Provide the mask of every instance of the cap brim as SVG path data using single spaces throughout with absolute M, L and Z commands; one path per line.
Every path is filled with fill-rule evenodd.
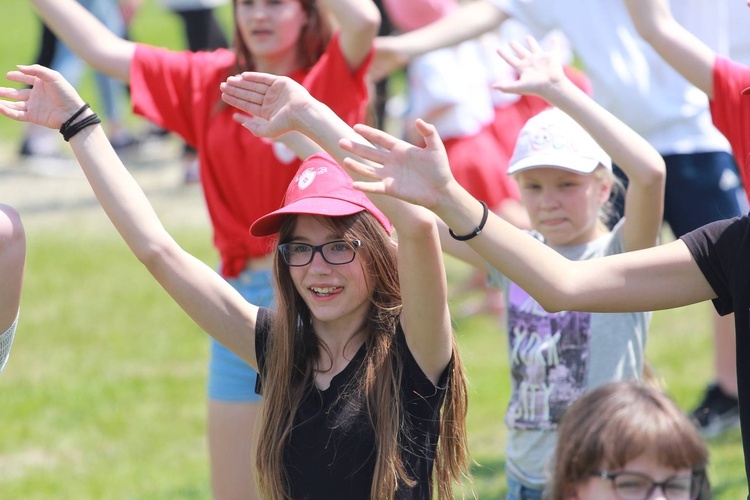
M 552 155 L 532 155 L 510 165 L 507 171 L 508 176 L 521 171 L 536 168 L 548 167 L 564 169 L 579 174 L 588 174 L 592 172 L 601 164 L 606 168 L 611 169 L 611 162 L 603 163 L 597 159 L 584 157 L 575 155 L 565 155 L 558 153 Z
M 366 207 L 350 202 L 337 199 L 321 197 L 316 197 L 312 198 L 304 198 L 271 213 L 261 217 L 254 222 L 250 228 L 250 233 L 254 236 L 258 237 L 269 236 L 277 233 L 287 216 L 295 214 L 298 215 L 315 215 L 336 217 L 352 215 L 366 210 Z
M 750 95 L 750 87 L 746 88 L 741 92 L 744 95 Z

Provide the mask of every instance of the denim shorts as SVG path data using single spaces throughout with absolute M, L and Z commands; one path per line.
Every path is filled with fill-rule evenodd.
M 256 402 L 261 399 L 254 391 L 257 374 L 246 362 L 234 354 L 218 342 L 211 338 L 211 345 L 208 380 L 208 398 L 214 400 L 228 402 Z M 273 291 L 272 270 L 245 270 L 239 277 L 226 280 L 249 302 L 260 307 L 271 307 L 273 303 Z
M 544 490 L 527 487 L 522 484 L 519 478 L 506 469 L 507 484 L 508 488 L 507 493 L 506 500 L 540 500 L 543 498 Z

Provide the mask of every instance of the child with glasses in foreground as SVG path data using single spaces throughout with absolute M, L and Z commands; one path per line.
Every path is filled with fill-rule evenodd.
M 654 246 L 660 230 L 664 188 L 664 164 L 659 154 L 643 139 L 593 101 L 564 76 L 563 67 L 555 57 L 530 39 L 529 49 L 513 43 L 517 55 L 504 54 L 520 77 L 502 88 L 521 93 L 536 93 L 560 108 L 542 111 L 522 129 L 509 170 L 518 178 L 523 203 L 536 230 L 535 237 L 555 251 L 571 259 L 584 260 Z M 508 338 L 512 372 L 512 396 L 504 419 L 509 429 L 506 451 L 508 498 L 543 498 L 548 468 L 558 438 L 557 427 L 561 413 L 583 393 L 609 381 L 641 379 L 649 315 L 641 312 L 614 314 L 565 311 L 557 314 L 544 311 L 502 268 L 498 269 L 459 240 L 472 242 L 479 233 L 457 231 L 442 239 L 443 249 L 479 267 L 501 285 L 507 298 Z M 241 77 L 231 77 L 223 87 L 226 101 L 249 114 L 269 121 L 263 124 L 256 119 L 246 124 L 256 133 L 273 137 L 289 128 L 314 135 L 322 123 L 333 123 L 330 109 L 315 101 L 299 84 L 271 75 L 245 72 Z M 611 167 L 613 159 L 630 177 L 625 216 L 611 232 L 600 216 L 609 199 L 614 179 Z M 340 127 L 339 136 L 360 142 Z M 484 201 L 482 220 L 491 212 Z M 369 157 L 377 162 L 384 151 Z
M 276 235 L 281 249 L 275 252 L 274 274 L 278 295 L 278 313 L 249 303 L 213 270 L 183 250 L 165 230 L 144 194 L 112 149 L 96 117 L 76 92 L 58 73 L 40 66 L 21 66 L 7 78 L 32 88 L 0 88 L 0 115 L 61 129 L 101 205 L 134 254 L 181 307 L 208 333 L 258 370 L 263 403 L 255 465 L 262 498 L 363 498 L 396 499 L 453 498 L 453 484 L 468 475 L 466 437 L 467 388 L 448 313 L 446 276 L 434 216 L 422 208 L 387 197 L 377 197 L 382 211 L 352 185 L 351 177 L 327 154 L 314 154 L 303 163 L 287 190 L 283 207 L 258 219 L 249 229 L 256 236 Z M 391 214 L 399 237 L 397 246 L 391 238 L 392 225 L 386 215 Z
M 712 498 L 705 471 L 708 455 L 707 449 L 695 426 L 675 403 L 659 390 L 640 383 L 616 382 L 603 385 L 585 394 L 566 410 L 559 427 L 560 434 L 565 437 L 558 445 L 555 456 L 554 475 L 550 495 L 550 500 L 563 500 L 573 498 L 580 500 L 644 500 L 656 497 L 671 500 L 691 500 Z

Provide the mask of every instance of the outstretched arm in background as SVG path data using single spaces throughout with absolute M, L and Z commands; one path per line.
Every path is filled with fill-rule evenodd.
M 676 21 L 666 0 L 624 0 L 638 33 L 652 46 L 657 53 L 691 83 L 707 94 L 709 98 L 713 98 L 713 68 L 716 55 L 711 48 Z
M 31 2 L 46 25 L 54 32 L 56 36 L 76 54 L 93 67 L 101 72 L 125 82 L 129 82 L 130 76 L 130 65 L 135 52 L 136 44 L 117 36 L 101 23 L 98 19 L 75 0 L 31 0 Z
M 502 49 L 497 52 L 519 75 L 517 80 L 494 84 L 495 88 L 509 93 L 538 95 L 567 114 L 585 129 L 620 168 L 627 174 L 629 181 L 625 203 L 625 218 L 623 233 L 625 248 L 629 251 L 650 247 L 656 244 L 661 229 L 664 206 L 664 195 L 666 168 L 661 155 L 644 139 L 619 119 L 603 108 L 567 78 L 562 65 L 553 52 L 544 51 L 533 37 L 527 37 L 525 46 L 515 41 L 510 42 L 512 50 Z
M 352 71 L 357 69 L 373 49 L 373 42 L 379 30 L 381 19 L 379 10 L 372 0 L 319 0 L 325 12 L 330 12 L 335 21 L 340 34 L 339 42 L 342 53 Z
M 405 66 L 414 58 L 434 50 L 451 46 L 477 37 L 490 30 L 497 28 L 509 16 L 489 0 L 477 0 L 463 3 L 457 10 L 433 23 L 421 28 L 401 35 L 380 37 L 375 39 L 375 56 L 370 73 L 375 81 L 379 81 L 400 68 Z
M 410 349 L 423 371 L 435 383 L 451 358 L 453 337 L 447 302 L 447 281 L 434 216 L 424 209 L 390 197 L 372 196 L 373 202 L 390 218 L 398 233 L 399 274 L 403 306 L 401 320 Z M 311 139 L 342 164 L 349 154 L 338 146 L 340 138 L 363 141 L 356 133 L 325 105 L 312 98 L 304 88 L 289 78 L 260 73 L 244 73 L 239 76 L 231 77 L 222 85 L 223 99 L 228 103 L 256 117 L 252 119 L 238 113 L 237 119 L 258 136 L 273 137 L 290 130 L 297 130 Z
M 179 305 L 207 332 L 253 366 L 257 366 L 255 357 L 254 338 L 257 307 L 248 303 L 229 284 L 206 265 L 183 250 L 165 230 L 143 192 L 117 156 L 108 141 L 101 126 L 95 125 L 83 129 L 70 139 L 70 145 L 99 201 L 112 222 L 135 255 Z M 23 89 L 0 88 L 0 96 L 9 101 L 0 101 L 0 114 L 19 121 L 30 122 L 57 129 L 85 104 L 73 87 L 55 71 L 36 65 L 32 66 L 19 66 L 19 70 L 8 72 L 8 80 L 31 86 Z M 88 109 L 79 117 L 79 121 L 93 113 Z
M 569 261 L 552 249 L 490 212 L 482 233 L 467 242 L 484 259 L 528 292 L 548 311 L 573 310 L 604 312 L 647 311 L 681 306 L 714 298 L 715 294 L 703 276 L 685 244 L 681 240 L 665 245 L 603 258 L 583 261 Z M 356 125 L 354 130 L 380 149 L 348 140 L 341 141 L 341 147 L 382 166 L 376 167 L 351 160 L 346 160 L 346 167 L 375 182 L 357 182 L 354 186 L 368 193 L 386 194 L 426 207 L 442 219 L 458 234 L 469 234 L 478 226 L 483 214 L 482 206 L 452 176 L 443 145 L 433 126 L 417 119 L 416 127 L 425 140 L 425 149 L 410 145 L 383 132 L 364 125 Z

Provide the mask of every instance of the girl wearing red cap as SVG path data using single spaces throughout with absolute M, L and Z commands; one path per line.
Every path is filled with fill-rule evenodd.
M 655 245 L 661 224 L 665 171 L 661 157 L 646 141 L 602 108 L 564 76 L 561 63 L 529 37 L 529 48 L 513 43 L 515 55 L 504 52 L 504 58 L 520 75 L 518 80 L 501 85 L 504 90 L 538 95 L 561 107 L 545 110 L 529 120 L 520 133 L 509 169 L 518 178 L 523 200 L 535 230 L 534 237 L 569 259 L 582 260 L 631 251 Z M 451 237 L 442 238 L 444 249 L 483 269 L 505 293 L 512 390 L 505 421 L 509 429 L 506 462 L 509 498 L 542 498 L 547 480 L 547 468 L 558 440 L 557 425 L 564 410 L 583 393 L 608 381 L 642 378 L 649 315 L 645 313 L 603 314 L 564 311 L 558 314 L 545 311 L 505 269 L 496 269 L 461 242 L 475 240 L 491 211 L 484 200 L 480 229 L 451 233 Z M 286 78 L 255 73 L 230 77 L 223 87 L 226 102 L 268 121 L 240 119 L 256 134 L 272 137 L 293 127 L 334 151 L 339 137 L 362 143 L 326 107 L 314 102 L 306 91 Z M 613 184 L 611 164 L 614 159 L 630 177 L 625 217 L 610 232 L 602 218 Z M 337 141 L 326 140 L 325 125 L 338 122 Z M 378 145 L 399 151 L 407 144 L 388 138 Z M 387 161 L 388 154 L 362 147 L 375 162 Z M 386 134 L 373 132 L 369 136 L 380 138 Z
M 258 482 L 263 498 L 373 498 L 400 499 L 453 498 L 452 485 L 468 472 L 465 421 L 467 405 L 466 381 L 453 334 L 447 303 L 447 285 L 435 217 L 424 209 L 387 197 L 378 197 L 379 210 L 367 197 L 352 187 L 351 180 L 329 155 L 314 155 L 303 163 L 287 191 L 284 207 L 259 219 L 251 228 L 255 235 L 279 234 L 273 263 L 278 295 L 278 314 L 247 302 L 215 272 L 182 250 L 164 229 L 144 195 L 111 148 L 95 116 L 70 85 L 55 72 L 40 66 L 21 66 L 7 75 L 10 80 L 31 86 L 23 89 L 0 88 L 0 115 L 61 129 L 108 216 L 139 260 L 200 327 L 260 371 L 258 390 L 264 394 L 257 458 Z M 385 214 L 397 214 L 398 245 L 390 237 L 391 225 Z
M 57 36 L 92 66 L 130 84 L 134 112 L 175 133 L 197 149 L 201 182 L 213 231 L 213 241 L 221 260 L 219 271 L 250 302 L 269 307 L 273 299 L 270 241 L 250 235 L 247 229 L 256 218 L 279 207 L 284 191 L 300 164 L 292 151 L 280 142 L 262 140 L 246 133 L 232 118 L 233 110 L 221 102 L 218 84 L 232 74 L 251 69 L 290 76 L 351 124 L 364 120 L 367 97 L 365 78 L 373 41 L 381 18 L 372 0 L 233 0 L 235 43 L 231 50 L 221 49 L 211 52 L 172 51 L 124 40 L 111 33 L 73 0 L 32 0 L 32 4 Z M 212 339 L 208 381 L 208 437 L 213 495 L 221 500 L 251 497 L 253 481 L 246 468 L 259 398 L 253 391 L 256 375 L 250 366 L 220 343 Z M 328 17 L 333 16 L 340 30 L 333 34 Z

